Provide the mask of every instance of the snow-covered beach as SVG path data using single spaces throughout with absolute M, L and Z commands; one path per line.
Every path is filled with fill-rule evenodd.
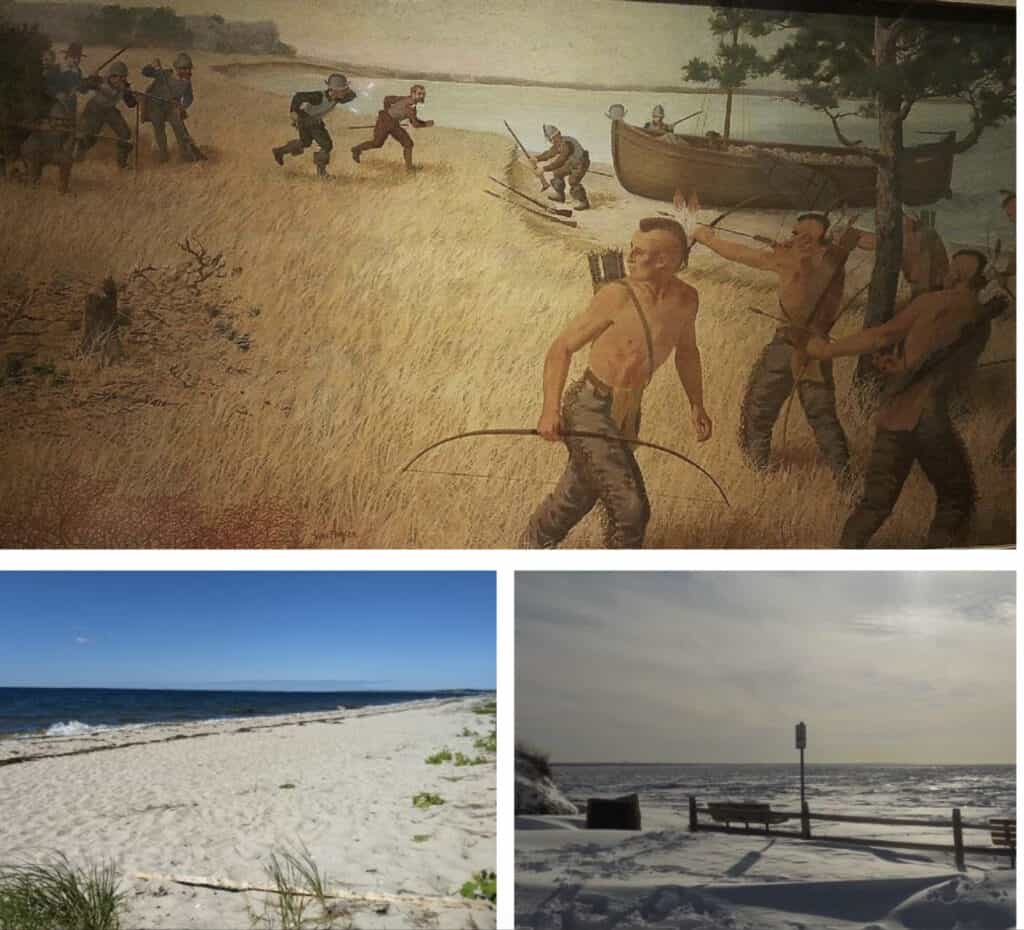
M 555 779 L 578 806 L 589 793 L 596 796 L 640 790 L 643 831 L 586 830 L 584 814 L 516 817 L 516 926 L 538 930 L 617 930 L 642 927 L 713 930 L 1009 930 L 1015 923 L 1015 875 L 1006 858 L 969 853 L 965 873 L 957 870 L 952 853 L 845 843 L 838 836 L 951 843 L 950 834 L 935 829 L 814 823 L 814 838 L 808 841 L 762 834 L 688 832 L 687 791 L 704 790 L 700 801 L 746 798 L 759 791 L 756 800 L 771 801 L 773 809 L 798 809 L 799 804 L 783 800 L 794 785 L 783 778 L 783 766 L 555 766 Z M 967 821 L 1013 812 L 1013 767 L 842 766 L 825 775 L 811 810 L 890 817 L 950 818 L 945 802 L 958 797 Z M 989 845 L 989 837 L 974 830 L 964 837 L 968 844 Z M 777 829 L 800 830 L 788 822 Z
M 264 894 L 231 892 L 137 878 L 138 873 L 204 877 L 241 884 L 268 885 L 265 866 L 271 853 L 306 848 L 332 887 L 375 897 L 377 907 L 355 908 L 350 915 L 358 927 L 495 927 L 495 913 L 487 902 L 462 899 L 459 888 L 475 873 L 496 868 L 494 754 L 475 745 L 493 732 L 494 720 L 477 698 L 427 701 L 354 710 L 133 727 L 0 741 L 0 862 L 45 860 L 60 851 L 73 863 L 114 861 L 130 894 L 124 926 L 134 928 L 248 928 L 263 906 Z M 446 748 L 481 762 L 472 765 L 426 764 L 426 757 Z M 423 808 L 413 806 L 413 796 L 423 793 L 437 795 L 445 803 Z

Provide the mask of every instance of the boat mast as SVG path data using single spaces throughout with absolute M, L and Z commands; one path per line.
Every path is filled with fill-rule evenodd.
M 723 134 L 724 139 L 727 143 L 730 137 L 733 100 L 733 90 L 731 86 L 726 86 L 726 103 L 725 120 Z M 739 43 L 739 22 L 734 24 L 732 31 L 732 46 L 735 50 Z

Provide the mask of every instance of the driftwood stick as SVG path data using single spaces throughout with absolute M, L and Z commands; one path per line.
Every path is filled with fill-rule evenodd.
M 357 892 L 344 889 L 330 889 L 322 897 L 364 904 L 368 906 L 383 904 L 407 904 L 425 907 L 449 907 L 461 909 L 470 908 L 481 910 L 493 910 L 493 906 L 488 901 L 450 896 L 370 892 Z M 191 876 L 179 876 L 141 872 L 134 875 L 138 880 L 166 882 L 233 892 L 260 892 L 274 894 L 281 894 L 281 889 L 213 877 Z M 297 889 L 288 889 L 289 893 L 316 898 L 315 892 Z

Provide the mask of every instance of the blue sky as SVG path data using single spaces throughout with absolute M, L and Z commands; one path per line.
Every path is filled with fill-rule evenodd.
M 496 659 L 495 581 L 493 573 L 483 572 L 3 572 L 0 577 L 0 686 L 111 687 L 212 687 L 403 690 L 495 687 Z
M 632 573 L 518 573 L 516 581 L 516 736 L 549 753 L 554 761 L 783 762 L 794 758 L 793 725 L 803 719 L 809 726 L 808 760 L 819 762 L 1006 763 L 1015 760 L 1015 580 L 1012 572 Z

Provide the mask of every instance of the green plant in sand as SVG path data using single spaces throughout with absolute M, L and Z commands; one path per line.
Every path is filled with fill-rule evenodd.
M 264 911 L 262 915 L 249 914 L 254 925 L 272 930 L 302 930 L 329 926 L 332 918 L 328 907 L 327 878 L 321 871 L 307 849 L 303 845 L 300 853 L 294 853 L 288 850 L 272 852 L 265 870 L 275 889 L 264 902 Z
M 438 765 L 452 760 L 452 753 L 447 747 L 430 755 L 425 760 L 426 764 L 434 765 Z
M 463 897 L 471 899 L 485 899 L 496 904 L 497 888 L 496 873 L 483 870 L 473 874 L 472 878 L 461 886 L 460 893 Z
M 0 930 L 119 930 L 125 895 L 119 888 L 119 879 L 113 864 L 75 869 L 63 854 L 59 854 L 51 863 L 0 866 Z
M 444 799 L 439 795 L 427 792 L 421 792 L 413 796 L 412 801 L 413 806 L 420 809 L 427 809 L 433 806 L 439 806 L 446 803 Z

